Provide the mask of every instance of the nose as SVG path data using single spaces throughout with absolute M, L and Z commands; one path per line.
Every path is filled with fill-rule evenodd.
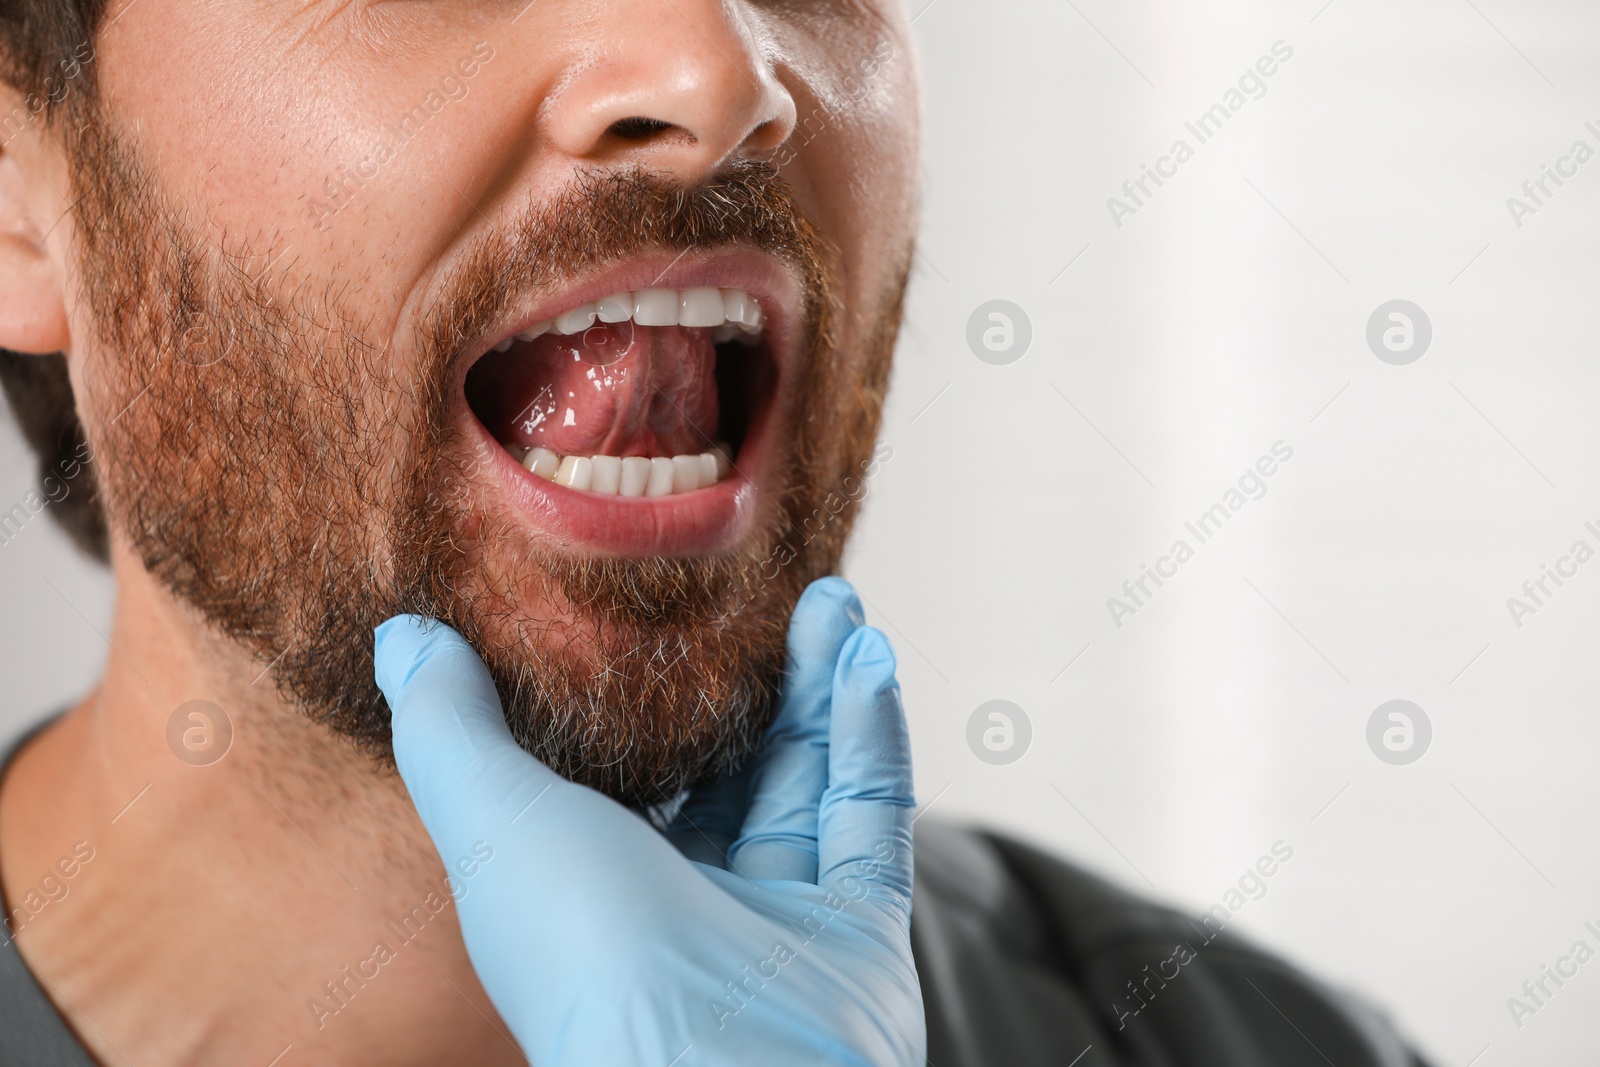
M 741 15 L 738 0 L 626 0 L 604 5 L 603 41 L 546 103 L 542 120 L 554 148 L 579 162 L 614 164 L 634 163 L 689 185 L 705 179 L 729 159 L 766 153 L 789 139 L 796 122 L 796 103 L 761 52 L 754 28 Z

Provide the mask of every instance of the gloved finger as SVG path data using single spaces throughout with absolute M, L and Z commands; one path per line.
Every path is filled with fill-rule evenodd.
M 788 665 L 777 715 L 755 760 L 750 804 L 741 833 L 728 855 L 730 867 L 752 879 L 782 879 L 816 883 L 818 807 L 828 783 L 830 709 L 836 668 L 844 642 L 863 621 L 862 606 L 853 588 L 843 578 L 829 577 L 813 582 L 804 592 L 794 611 L 787 637 Z
M 726 869 L 729 849 L 739 833 L 746 810 L 752 766 L 748 763 L 735 772 L 694 789 L 668 827 L 666 835 L 686 858 L 715 868 Z
M 895 916 L 908 920 L 911 902 L 913 790 L 909 736 L 895 673 L 895 657 L 886 637 L 874 627 L 861 626 L 845 642 L 834 678 L 830 735 L 829 783 L 819 809 L 819 883 L 851 899 L 871 898 Z
M 413 614 L 393 617 L 375 629 L 375 677 L 389 704 L 396 766 L 424 823 L 443 858 L 466 854 L 474 842 L 490 834 L 500 838 L 508 825 L 549 790 L 570 785 L 519 747 L 506 726 L 499 697 L 487 668 L 469 644 L 453 628 Z

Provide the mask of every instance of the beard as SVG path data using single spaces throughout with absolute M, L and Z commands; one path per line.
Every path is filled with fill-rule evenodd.
M 97 418 L 89 423 L 108 523 L 152 575 L 211 628 L 258 658 L 282 697 L 381 762 L 392 763 L 388 709 L 373 677 L 373 627 L 398 612 L 431 616 L 459 630 L 489 666 L 516 741 L 560 774 L 636 807 L 657 804 L 741 764 L 767 729 L 782 679 L 788 618 L 805 585 L 834 570 L 866 484 L 910 252 L 869 311 L 855 358 L 840 353 L 831 326 L 836 313 L 822 241 L 772 167 L 744 161 L 691 188 L 639 171 L 590 173 L 474 238 L 406 331 L 377 327 L 355 304 L 361 278 L 296 278 L 291 249 L 223 250 L 167 195 L 108 116 L 91 108 L 68 144 L 79 214 L 79 271 L 97 342 L 80 373 Z M 705 557 L 598 558 L 558 546 L 496 507 L 472 476 L 482 458 L 455 427 L 460 369 L 470 346 L 528 294 L 557 292 L 578 274 L 647 250 L 710 249 L 731 244 L 751 246 L 783 259 L 802 281 L 805 349 L 784 390 L 755 524 L 735 547 Z

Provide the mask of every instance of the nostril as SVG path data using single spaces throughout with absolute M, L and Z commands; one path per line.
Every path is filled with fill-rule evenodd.
M 745 144 L 748 149 L 756 151 L 765 151 L 778 147 L 786 140 L 790 132 L 790 123 L 775 119 L 762 122 L 747 137 Z
M 608 134 L 627 141 L 642 141 L 671 128 L 672 124 L 662 120 L 640 116 L 630 116 L 613 122 L 607 129 Z

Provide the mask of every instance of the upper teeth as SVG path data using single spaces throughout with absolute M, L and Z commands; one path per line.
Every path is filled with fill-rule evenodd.
M 550 320 L 545 320 L 495 345 L 495 350 L 505 352 L 517 340 L 530 341 L 548 332 L 565 335 L 581 333 L 597 322 L 612 323 L 630 320 L 640 326 L 678 326 L 710 328 L 714 342 L 720 343 L 735 339 L 752 340 L 760 335 L 764 319 L 759 303 L 743 290 L 703 287 L 679 290 L 669 289 L 647 289 L 619 292 L 572 309 Z

